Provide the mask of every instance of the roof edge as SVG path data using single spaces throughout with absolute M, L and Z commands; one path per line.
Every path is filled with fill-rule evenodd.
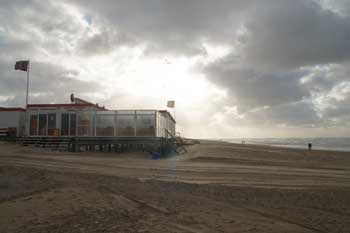
M 170 117 L 175 124 L 176 122 L 176 121 L 169 111 L 165 110 L 159 110 L 159 112 L 163 113 L 167 113 Z
M 0 107 L 0 112 L 25 112 L 25 109 L 23 108 L 14 108 Z

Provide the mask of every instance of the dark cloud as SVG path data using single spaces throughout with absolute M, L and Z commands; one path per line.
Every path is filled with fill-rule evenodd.
M 301 77 L 307 73 L 303 71 L 295 71 L 283 73 L 262 73 L 251 69 L 227 68 L 219 63 L 214 65 L 208 66 L 206 70 L 207 77 L 213 82 L 228 90 L 230 94 L 237 100 L 237 104 L 239 108 L 244 110 L 258 107 L 279 105 L 298 101 L 309 97 L 309 90 L 304 86 L 300 82 Z
M 349 126 L 350 112 L 350 79 L 336 84 L 333 88 L 326 92 L 317 93 L 317 97 L 315 98 L 318 103 L 319 113 L 324 121 L 324 125 L 337 126 L 344 127 Z
M 143 43 L 148 45 L 148 49 L 147 53 L 168 53 L 192 55 L 203 52 L 202 41 L 207 40 L 211 40 L 224 43 L 229 43 L 237 25 L 239 17 L 245 10 L 251 6 L 254 1 L 250 1 L 234 0 L 236 1 L 224 0 L 217 2 L 207 0 L 196 0 L 188 1 L 184 0 L 174 1 L 153 0 L 147 1 L 124 0 L 112 1 L 114 0 L 94 1 L 68 1 L 74 3 L 81 9 L 88 12 L 92 17 L 99 18 L 107 24 L 121 32 L 127 33 Z
M 339 64 L 332 64 L 321 66 L 315 67 L 311 67 L 304 70 L 308 70 L 309 75 L 302 79 L 303 85 L 311 91 L 311 92 L 320 94 L 329 92 L 333 88 L 343 82 L 350 80 L 350 74 L 349 63 L 341 63 Z
M 334 11 L 334 12 L 339 14 L 345 17 L 349 17 L 350 15 L 350 4 L 349 0 L 335 0 L 337 1 L 331 0 L 314 0 L 318 3 L 324 8 L 328 10 Z
M 348 42 L 350 33 L 350 19 L 328 10 L 311 0 L 298 0 L 294 1 L 280 0 L 274 0 L 267 3 L 259 1 L 231 1 L 225 0 L 213 2 L 209 0 L 175 1 L 168 1 L 153 0 L 144 2 L 120 0 L 116 1 L 106 0 L 101 2 L 76 0 L 72 2 L 92 17 L 99 18 L 104 24 L 117 30 L 121 33 L 126 33 L 141 43 L 147 44 L 148 53 L 169 53 L 190 55 L 203 54 L 203 42 L 208 41 L 237 47 L 237 42 L 241 43 L 240 50 L 241 56 L 244 60 L 257 66 L 266 66 L 275 68 L 288 67 L 296 67 L 342 61 L 350 57 L 350 46 Z M 243 35 L 236 32 L 243 26 L 247 32 Z M 104 39 L 104 43 L 108 44 L 109 40 Z
M 261 3 L 255 5 L 254 10 L 250 10 L 250 18 L 244 20 L 244 33 L 237 40 L 239 46 L 233 52 L 209 65 L 205 66 L 204 71 L 210 81 L 228 90 L 229 94 L 235 99 L 239 113 L 247 113 L 246 122 L 263 124 L 312 125 L 346 125 L 346 115 L 350 115 L 350 111 L 346 106 L 344 102 L 327 97 L 330 91 L 343 82 L 350 79 L 345 61 L 350 59 L 350 45 L 347 41 L 350 37 L 350 18 L 344 17 L 313 2 L 312 1 L 297 1 L 276 1 L 272 4 Z M 330 103 L 326 106 L 320 99 L 327 99 Z
M 276 106 L 263 108 L 248 112 L 245 116 L 245 120 L 251 123 L 253 122 L 258 125 L 268 125 L 297 126 L 307 127 L 320 126 L 321 120 L 314 108 L 314 105 L 309 101 L 300 101 L 297 102 L 279 105 Z
M 84 81 L 78 79 L 78 72 L 74 70 L 68 70 L 60 66 L 47 63 L 37 62 L 31 62 L 30 77 L 30 102 L 33 103 L 60 102 L 67 102 L 70 93 L 74 93 L 78 96 L 86 96 L 102 90 L 103 88 L 100 84 L 92 81 Z M 0 62 L 0 70 L 2 70 L 0 77 L 0 97 L 6 100 L 0 101 L 0 105 L 12 106 L 23 105 L 25 101 L 26 83 L 26 72 L 13 70 L 15 61 L 11 62 Z
M 79 46 L 79 51 L 84 55 L 108 55 L 116 49 L 123 46 L 128 47 L 132 47 L 137 44 L 136 40 L 126 34 L 119 33 L 115 30 L 106 28 L 102 28 L 101 32 L 95 34 L 91 36 L 81 40 Z
M 350 36 L 350 18 L 343 17 L 333 12 L 324 9 L 319 5 L 310 1 L 300 0 L 294 1 L 273 1 L 273 4 L 269 4 L 257 5 L 252 13 L 253 17 L 247 21 L 246 25 L 248 32 L 248 40 L 242 51 L 246 61 L 257 66 L 267 66 L 275 69 L 288 68 L 295 68 L 303 66 L 341 62 L 350 58 L 350 44 L 348 43 Z
M 68 98 L 67 96 L 72 92 L 83 95 L 93 94 L 101 89 L 100 85 L 93 81 L 86 81 L 79 79 L 79 70 L 71 70 L 52 60 L 56 55 L 64 58 L 70 56 L 81 37 L 88 31 L 74 15 L 66 12 L 66 8 L 62 4 L 57 4 L 52 1 L 43 2 L 41 1 L 25 1 L 17 0 L 15 1 L 4 1 L 0 7 L 0 105 L 13 106 L 23 106 L 25 101 L 26 79 L 26 73 L 14 70 L 15 61 L 20 60 L 32 59 L 30 67 L 30 102 L 34 103 L 53 102 L 67 102 Z
M 236 100 L 230 105 L 225 106 L 236 106 L 239 114 L 244 115 L 244 120 L 240 124 L 251 125 L 281 125 L 311 127 L 329 127 L 334 126 L 341 127 L 345 127 L 349 125 L 350 108 L 350 83 L 349 70 L 346 64 L 335 64 L 282 72 L 263 73 L 260 71 L 244 69 L 245 70 L 235 69 L 231 66 L 225 66 L 223 62 L 219 62 L 218 64 L 207 66 L 205 71 L 209 80 L 226 89 L 231 97 Z

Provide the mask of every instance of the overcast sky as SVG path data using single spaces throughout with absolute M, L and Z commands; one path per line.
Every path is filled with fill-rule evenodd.
M 31 59 L 30 103 L 68 103 L 70 93 L 105 106 L 110 109 L 165 109 L 167 100 L 175 100 L 178 131 L 187 136 L 209 138 L 350 136 L 350 0 L 269 0 L 265 1 L 235 0 L 83 0 L 44 1 L 38 0 L 0 0 L 0 106 L 25 106 L 26 74 L 13 69 L 16 60 Z

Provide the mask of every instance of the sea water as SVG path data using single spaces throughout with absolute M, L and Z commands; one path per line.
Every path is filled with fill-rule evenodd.
M 243 140 L 247 144 L 253 144 L 264 145 L 284 147 L 297 148 L 308 148 L 308 143 L 312 143 L 312 148 L 314 149 L 327 150 L 350 151 L 350 137 L 341 137 L 337 138 L 248 138 L 226 139 L 221 140 L 234 143 L 242 143 Z

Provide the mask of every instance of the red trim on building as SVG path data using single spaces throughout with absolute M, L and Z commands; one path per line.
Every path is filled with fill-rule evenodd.
M 30 104 L 29 103 L 28 108 L 47 108 L 52 107 L 57 108 L 61 107 L 66 108 L 83 108 L 90 107 L 95 108 L 99 110 L 106 110 L 106 109 L 91 103 L 88 103 L 84 104 Z
M 25 112 L 25 109 L 21 108 L 12 108 L 0 107 L 0 112 Z
M 95 105 L 91 104 L 30 104 L 28 105 L 29 109 L 31 107 L 96 107 Z

